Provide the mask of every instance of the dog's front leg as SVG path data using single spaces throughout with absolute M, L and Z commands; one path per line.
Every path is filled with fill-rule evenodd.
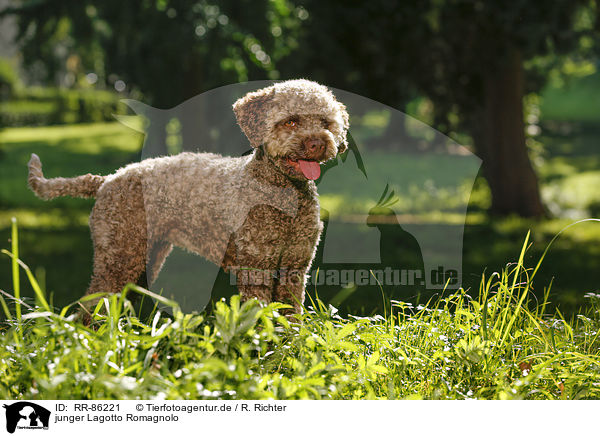
M 233 245 L 229 269 L 236 277 L 236 283 L 239 291 L 244 301 L 254 298 L 269 304 L 272 300 L 275 285 L 274 278 L 277 270 L 281 249 L 280 243 L 283 239 L 281 232 L 276 228 L 270 231 L 266 231 L 264 223 L 277 222 L 281 213 L 267 206 L 262 205 L 252 208 L 243 225 L 233 236 Z
M 293 308 L 288 312 L 297 313 L 302 313 L 302 305 L 304 301 L 306 280 L 315 254 L 320 232 L 316 232 L 306 235 L 297 235 L 294 241 L 293 247 L 288 248 L 283 252 L 280 264 L 280 270 L 278 280 L 276 284 L 273 300 L 291 305 Z
M 273 280 L 273 269 L 254 266 L 244 266 L 244 263 L 249 264 L 253 262 L 242 262 L 239 263 L 242 266 L 231 268 L 236 276 L 236 283 L 243 301 L 255 298 L 265 303 L 271 302 L 274 284 Z

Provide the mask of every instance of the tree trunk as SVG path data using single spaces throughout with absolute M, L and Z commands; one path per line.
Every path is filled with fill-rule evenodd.
M 540 217 L 545 215 L 545 210 L 542 204 L 536 175 L 529 159 L 525 139 L 525 130 L 523 110 L 523 87 L 524 75 L 521 56 L 518 50 L 514 49 L 508 53 L 504 66 L 494 71 L 489 71 L 483 81 L 484 100 L 483 109 L 477 117 L 480 121 L 474 128 L 473 136 L 476 149 L 483 161 L 483 170 L 491 190 L 492 198 L 491 213 L 501 215 L 514 213 L 525 217 Z

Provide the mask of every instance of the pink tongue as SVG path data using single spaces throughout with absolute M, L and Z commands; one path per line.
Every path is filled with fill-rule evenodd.
M 299 165 L 302 172 L 306 178 L 311 180 L 315 180 L 319 178 L 321 172 L 319 163 L 314 161 L 298 160 Z

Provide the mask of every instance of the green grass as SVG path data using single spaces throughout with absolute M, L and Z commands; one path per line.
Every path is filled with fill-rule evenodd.
M 550 85 L 545 88 L 542 93 L 541 109 L 542 117 L 547 120 L 564 121 L 589 122 L 596 123 L 600 121 L 600 101 L 593 97 L 597 95 L 600 85 L 600 73 L 596 72 L 585 76 L 572 78 L 566 82 L 562 81 L 551 81 Z
M 481 276 L 479 297 L 475 300 L 462 290 L 415 308 L 404 302 L 392 302 L 384 317 L 340 317 L 334 308 L 312 300 L 300 323 L 291 323 L 277 312 L 286 306 L 276 303 L 264 307 L 254 300 L 241 304 L 238 296 L 216 303 L 211 315 L 183 314 L 176 303 L 129 284 L 122 293 L 104 296 L 94 310 L 95 328 L 83 327 L 70 313 L 75 304 L 58 311 L 52 309 L 32 273 L 26 274 L 36 292 L 37 303 L 31 306 L 3 291 L 0 303 L 9 321 L 0 333 L 0 396 L 9 399 L 264 399 L 268 398 L 287 399 L 596 399 L 600 397 L 600 295 L 589 293 L 587 311 L 567 320 L 557 311 L 550 311 L 548 287 L 542 299 L 536 299 L 531 291 L 540 263 L 525 265 L 528 237 L 517 260 L 496 273 Z M 157 304 L 171 306 L 174 316 L 167 316 L 155 309 L 147 320 L 139 318 L 125 296 L 132 291 Z M 19 240 L 14 223 L 14 251 Z M 14 294 L 18 294 L 19 282 L 14 282 Z M 14 253 L 4 250 L 16 264 Z
M 536 164 L 536 170 L 542 182 L 541 189 L 543 200 L 553 214 L 557 216 L 576 218 L 582 218 L 588 216 L 600 216 L 600 198 L 597 192 L 597 188 L 600 184 L 600 156 L 598 152 L 598 143 L 600 131 L 597 126 L 593 126 L 581 124 L 569 124 L 571 132 L 560 132 L 564 125 L 548 122 L 538 141 L 544 144 L 544 151 L 538 158 Z
M 46 177 L 68 177 L 87 173 L 108 174 L 123 164 L 139 159 L 141 140 L 140 134 L 118 123 L 95 123 L 69 126 L 58 126 L 31 128 L 8 128 L 0 131 L 0 203 L 5 210 L 7 207 L 25 209 L 29 208 L 50 210 L 62 206 L 71 209 L 89 209 L 90 201 L 61 198 L 51 203 L 41 203 L 27 188 L 27 164 L 32 152 L 41 156 Z M 7 227 L 8 221 L 0 214 L 0 228 Z

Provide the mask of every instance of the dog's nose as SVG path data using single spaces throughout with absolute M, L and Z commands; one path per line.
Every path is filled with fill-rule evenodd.
M 308 138 L 304 143 L 304 144 L 306 151 L 312 154 L 316 154 L 321 153 L 324 151 L 324 146 L 325 146 L 324 142 L 320 139 L 316 138 Z

